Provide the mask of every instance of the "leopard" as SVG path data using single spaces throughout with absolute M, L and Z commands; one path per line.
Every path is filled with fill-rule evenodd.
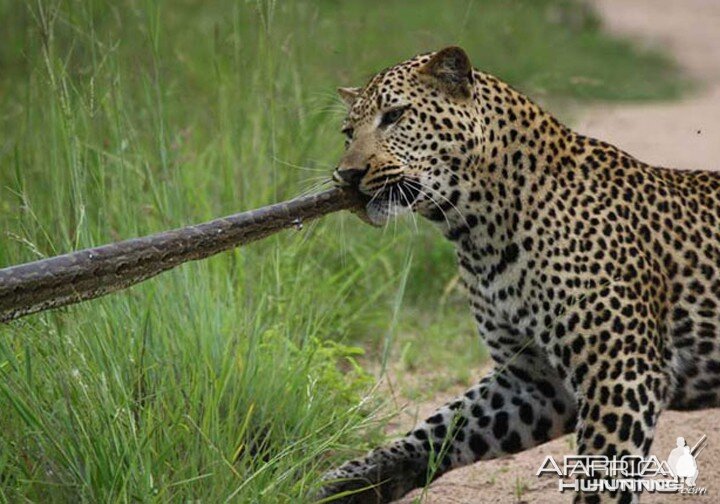
M 325 473 L 315 495 L 325 502 L 388 503 L 456 468 L 520 452 L 567 434 L 574 435 L 577 454 L 618 458 L 648 456 L 662 410 L 694 410 L 720 406 L 720 173 L 650 166 L 611 144 L 575 132 L 518 90 L 498 78 L 474 68 L 465 49 L 453 46 L 412 58 L 379 72 L 362 87 L 337 89 L 348 110 L 342 129 L 347 138 L 344 152 L 331 177 L 335 185 L 362 197 L 361 218 L 378 227 L 407 212 L 431 221 L 454 246 L 459 273 L 479 333 L 488 350 L 493 368 L 466 392 L 444 404 L 404 436 Z M 638 502 L 640 495 L 624 488 L 608 492 L 577 492 L 572 498 L 575 503 Z

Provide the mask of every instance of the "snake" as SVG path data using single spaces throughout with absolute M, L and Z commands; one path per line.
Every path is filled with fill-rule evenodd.
M 340 210 L 358 210 L 362 205 L 359 194 L 337 187 L 328 190 L 197 224 L 72 252 L 66 254 L 0 269 L 0 322 L 6 323 L 23 316 L 96 298 L 131 286 L 190 261 L 200 260 L 230 249 L 264 238 L 288 228 L 302 229 L 303 223 Z

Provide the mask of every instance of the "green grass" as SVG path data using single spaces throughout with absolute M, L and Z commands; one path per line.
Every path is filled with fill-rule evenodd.
M 0 267 L 208 219 L 294 196 L 327 177 L 343 146 L 338 127 L 343 114 L 333 88 L 363 83 L 374 71 L 415 54 L 453 43 L 465 46 L 476 64 L 535 96 L 568 99 L 648 100 L 677 97 L 684 85 L 665 56 L 643 52 L 601 33 L 596 19 L 574 3 L 559 0 L 450 2 L 250 1 L 30 1 L 0 0 Z M 378 440 L 382 426 L 372 391 L 373 378 L 359 366 L 362 345 L 375 363 L 399 359 L 406 373 L 439 366 L 473 343 L 472 324 L 460 295 L 450 287 L 455 274 L 452 250 L 424 223 L 399 222 L 384 231 L 371 229 L 352 216 L 340 216 L 171 272 L 123 293 L 77 306 L 33 316 L 0 328 L 0 500 L 42 502 L 225 502 L 298 502 L 317 481 L 318 472 Z M 455 372 L 430 387 L 471 379 L 469 375 Z M 459 367 L 484 356 L 480 347 L 464 354 Z

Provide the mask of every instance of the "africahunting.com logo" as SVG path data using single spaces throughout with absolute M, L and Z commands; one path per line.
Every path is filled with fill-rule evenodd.
M 682 437 L 677 437 L 677 446 L 670 453 L 666 460 L 662 461 L 653 455 L 648 457 L 632 456 L 613 457 L 589 455 L 566 455 L 559 464 L 553 456 L 547 456 L 536 473 L 538 477 L 553 475 L 559 478 L 558 483 L 558 491 L 593 492 L 617 491 L 679 493 L 694 495 L 706 495 L 706 488 L 696 486 L 698 471 L 697 458 L 706 445 L 707 438 L 704 434 L 691 449 Z

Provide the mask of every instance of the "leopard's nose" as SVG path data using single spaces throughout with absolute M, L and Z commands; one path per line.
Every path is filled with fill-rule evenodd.
M 338 178 L 344 183 L 350 186 L 354 187 L 358 187 L 363 177 L 367 173 L 367 169 L 351 168 L 342 168 L 338 167 L 335 172 Z

